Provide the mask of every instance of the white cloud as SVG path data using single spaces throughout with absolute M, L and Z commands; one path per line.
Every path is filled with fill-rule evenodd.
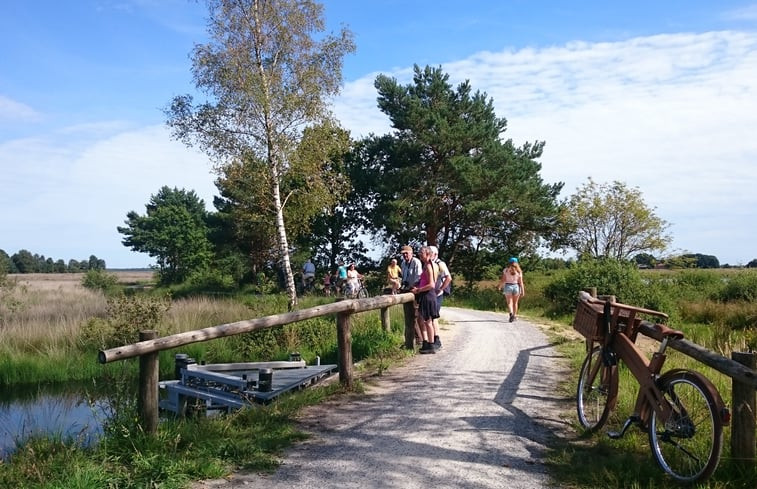
M 590 176 L 599 182 L 619 180 L 641 190 L 646 202 L 671 224 L 675 249 L 716 255 L 722 263 L 741 264 L 757 257 L 755 221 L 757 140 L 753 135 L 757 122 L 757 33 L 715 32 L 700 34 L 661 35 L 609 43 L 574 42 L 564 46 L 481 52 L 462 60 L 438 61 L 455 85 L 468 78 L 474 90 L 481 90 L 493 98 L 498 115 L 509 118 L 506 136 L 517 143 L 546 140 L 542 176 L 548 183 L 565 182 L 565 197 Z M 215 189 L 210 164 L 205 156 L 171 139 L 165 126 L 135 127 L 130 122 L 114 120 L 67 127 L 25 138 L 0 142 L 0 247 L 11 254 L 23 248 L 58 259 L 85 258 L 94 253 L 113 267 L 145 266 L 153 260 L 122 247 L 117 229 L 131 209 L 142 214 L 151 195 L 164 185 L 195 190 L 210 209 Z M 336 116 L 355 138 L 389 132 L 389 120 L 376 108 L 375 72 L 348 83 L 333 107 Z M 40 117 L 33 109 L 0 96 L 0 123 Z M 406 67 L 387 74 L 404 83 L 411 82 L 412 70 Z
M 757 4 L 753 4 L 741 8 L 730 10 L 722 14 L 721 16 L 724 20 L 733 21 L 753 21 L 757 20 Z
M 2 236 L 1 247 L 11 254 L 23 249 L 57 259 L 81 259 L 93 254 L 106 260 L 110 267 L 146 266 L 153 261 L 146 255 L 135 254 L 120 244 L 122 237 L 115 228 L 122 225 L 129 210 L 144 214 L 146 202 L 164 185 L 194 190 L 210 209 L 215 191 L 210 164 L 206 157 L 170 139 L 168 132 L 163 126 L 146 127 L 102 136 L 105 127 L 117 127 L 118 124 L 107 123 L 102 126 L 94 124 L 89 135 L 83 134 L 84 125 L 65 133 L 77 133 L 83 139 L 68 143 L 54 135 L 39 138 L 13 141 L 0 145 L 0 162 L 4 191 L 0 195 L 0 205 L 4 209 L 0 219 L 0 229 L 14 229 L 12 234 Z M 92 133 L 102 138 L 90 141 Z
M 0 94 L 0 122 L 10 122 L 17 123 L 23 121 L 27 122 L 41 120 L 41 115 L 31 107 L 23 103 L 11 99 Z
M 617 42 L 590 43 L 578 42 L 547 48 L 480 52 L 468 58 L 441 64 L 454 84 L 468 78 L 474 90 L 481 90 L 493 98 L 498 115 L 509 118 L 506 136 L 517 144 L 537 140 L 546 141 L 542 175 L 547 182 L 565 181 L 564 197 L 570 194 L 591 175 L 598 182 L 618 180 L 640 189 L 648 205 L 657 208 L 658 215 L 673 224 L 674 247 L 718 256 L 722 262 L 744 263 L 757 255 L 752 243 L 757 240 L 757 231 L 744 231 L 745 223 L 753 220 L 757 204 L 755 162 L 757 158 L 757 139 L 753 135 L 757 122 L 757 35 L 737 32 L 714 32 L 702 34 L 660 35 Z M 388 131 L 388 119 L 377 109 L 373 74 L 348 84 L 336 110 L 339 120 L 357 136 L 367 128 L 379 134 Z M 407 70 L 400 73 L 385 73 L 404 83 L 411 82 Z

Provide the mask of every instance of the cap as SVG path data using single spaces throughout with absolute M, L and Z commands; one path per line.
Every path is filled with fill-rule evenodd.
M 509 263 L 518 263 L 518 259 L 516 257 L 512 257 L 509 259 Z
M 413 252 L 413 250 L 410 246 L 406 245 L 401 248 L 401 252 Z

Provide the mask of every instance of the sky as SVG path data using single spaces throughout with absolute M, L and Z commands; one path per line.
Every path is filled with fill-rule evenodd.
M 757 136 L 757 0 L 639 0 L 632 2 L 515 0 L 454 2 L 443 0 L 322 1 L 329 32 L 345 26 L 353 32 L 357 50 L 344 59 L 344 85 L 331 110 L 353 138 L 392 131 L 387 117 L 377 109 L 374 79 L 381 73 L 410 84 L 414 65 L 441 67 L 455 86 L 465 80 L 492 99 L 497 115 L 508 120 L 508 129 L 502 136 L 520 146 L 528 142 L 545 141 L 541 175 L 545 183 L 565 183 L 560 198 L 567 198 L 590 178 L 599 183 L 618 181 L 639 189 L 646 204 L 668 224 L 673 241 L 665 254 L 698 253 L 717 256 L 721 264 L 742 265 L 757 257 Z M 0 3 L 0 248 L 10 255 L 23 249 L 56 260 L 87 259 L 94 254 L 112 268 L 143 268 L 154 264 L 153 258 L 125 247 L 116 228 L 123 225 L 129 211 L 145 214 L 145 204 L 163 185 L 195 191 L 211 211 L 216 188 L 209 157 L 172 139 L 163 111 L 174 96 L 195 92 L 189 56 L 194 45 L 206 42 L 206 6 L 193 0 L 105 0 L 49 1 L 5 0 Z

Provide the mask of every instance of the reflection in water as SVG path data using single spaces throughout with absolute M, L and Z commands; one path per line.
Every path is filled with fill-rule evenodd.
M 0 459 L 5 459 L 15 450 L 17 446 L 31 436 L 49 436 L 58 439 L 74 440 L 81 445 L 86 446 L 97 440 L 102 432 L 102 424 L 106 420 L 107 404 L 104 400 L 90 401 L 103 398 L 92 394 L 92 385 L 86 389 L 80 385 L 68 385 L 42 386 L 31 388 L 0 389 Z

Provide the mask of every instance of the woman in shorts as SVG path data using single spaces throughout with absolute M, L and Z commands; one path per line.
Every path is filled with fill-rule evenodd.
M 503 271 L 499 286 L 503 292 L 509 312 L 509 322 L 514 322 L 517 316 L 519 299 L 525 295 L 525 289 L 523 283 L 523 273 L 517 258 L 512 257 Z

